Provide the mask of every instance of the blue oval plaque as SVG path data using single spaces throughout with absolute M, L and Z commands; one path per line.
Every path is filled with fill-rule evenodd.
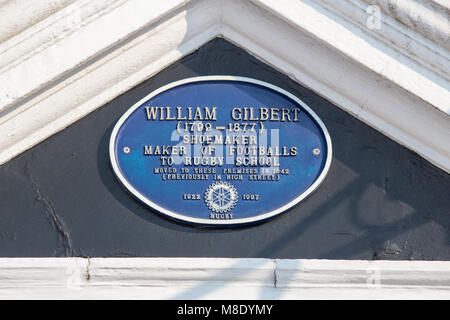
M 267 83 L 248 78 L 225 76 L 208 76 L 182 80 L 165 86 L 153 92 L 130 108 L 120 119 L 113 130 L 110 142 L 110 157 L 114 172 L 125 188 L 146 205 L 161 213 L 179 221 L 203 225 L 232 225 L 253 223 L 271 218 L 293 207 L 314 191 L 323 180 L 330 166 L 332 149 L 329 134 L 319 117 L 302 101 L 286 91 Z

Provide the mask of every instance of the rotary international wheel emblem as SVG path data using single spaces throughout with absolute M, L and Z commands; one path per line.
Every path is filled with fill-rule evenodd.
M 209 186 L 205 192 L 204 196 L 204 200 L 209 209 L 213 211 L 218 213 L 222 213 L 230 211 L 236 204 L 238 200 L 238 195 L 237 191 L 234 186 L 229 183 L 225 182 L 215 182 Z

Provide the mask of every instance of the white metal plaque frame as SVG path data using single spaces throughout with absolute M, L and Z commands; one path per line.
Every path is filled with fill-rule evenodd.
M 312 109 L 299 98 L 285 90 L 269 83 L 255 79 L 245 77 L 233 76 L 205 76 L 188 78 L 170 83 L 152 92 L 136 103 L 121 116 L 114 127 L 111 136 L 109 146 L 110 161 L 114 172 L 116 176 L 124 187 L 134 196 L 148 206 L 165 215 L 177 220 L 195 224 L 208 225 L 241 225 L 255 223 L 261 221 L 267 220 L 288 210 L 296 205 L 316 190 L 321 184 L 325 178 L 330 168 L 332 159 L 332 145 L 330 136 L 323 122 Z M 247 82 L 271 89 L 286 96 L 300 105 L 319 125 L 325 137 L 327 148 L 327 157 L 321 173 L 314 183 L 306 190 L 293 200 L 275 210 L 273 210 L 251 218 L 241 218 L 229 220 L 216 220 L 195 218 L 179 214 L 155 203 L 141 193 L 133 187 L 122 174 L 117 162 L 115 155 L 115 143 L 118 132 L 122 125 L 131 114 L 144 103 L 153 97 L 172 88 L 185 84 L 190 83 L 206 81 L 214 81 L 212 80 L 232 81 Z

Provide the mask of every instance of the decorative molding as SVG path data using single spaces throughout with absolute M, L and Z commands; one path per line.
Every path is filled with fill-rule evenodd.
M 228 1 L 208 0 L 173 0 L 167 1 L 129 0 L 101 0 L 97 1 L 75 0 L 66 6 L 64 1 L 59 2 L 60 10 L 53 9 L 50 15 L 30 16 L 31 25 L 14 29 L 19 33 L 0 43 L 0 165 L 61 130 L 135 86 L 215 37 L 224 37 L 324 97 L 399 143 L 409 148 L 439 167 L 450 173 L 450 101 L 448 68 L 449 56 L 447 45 L 439 40 L 448 33 L 440 17 L 445 17 L 449 9 L 437 0 L 426 5 L 421 1 L 414 5 L 405 0 L 390 1 L 391 6 L 385 1 L 341 0 L 337 1 L 297 0 L 232 0 Z M 368 29 L 366 8 L 372 3 L 381 7 L 380 29 Z M 406 23 L 411 15 L 414 29 Z
M 404 0 L 377 0 L 375 3 L 380 6 L 387 15 L 397 20 L 412 30 L 421 34 L 425 37 L 435 42 L 440 46 L 450 49 L 450 44 L 448 40 L 450 29 L 449 23 L 450 15 L 450 3 L 445 0 L 418 0 L 414 1 Z M 369 3 L 372 1 L 365 1 Z
M 450 32 L 447 24 L 446 30 L 442 22 L 441 10 L 431 11 L 424 8 L 419 11 L 412 11 L 407 8 L 403 8 L 405 3 L 412 4 L 416 4 L 416 1 L 392 0 L 388 4 L 386 0 L 369 1 L 367 0 L 326 0 L 321 2 L 323 8 L 331 12 L 336 15 L 346 23 L 349 29 L 359 30 L 361 37 L 370 40 L 371 38 L 375 39 L 385 46 L 391 49 L 394 58 L 404 57 L 403 63 L 408 64 L 407 59 L 420 66 L 432 76 L 435 73 L 448 80 L 449 76 L 447 68 L 449 61 L 448 44 L 440 38 L 432 37 L 432 30 L 441 35 Z M 371 21 L 369 17 L 370 8 L 375 2 L 380 10 L 379 28 L 370 25 Z M 427 26 L 419 22 L 423 17 L 423 12 L 432 16 Z M 410 27 L 405 20 L 408 16 L 416 20 L 408 20 L 414 22 L 414 28 Z M 397 15 L 404 17 L 404 19 L 400 19 Z M 448 109 L 443 111 L 449 113 Z M 409 67 L 413 67 L 412 63 Z M 389 14 L 391 10 L 393 13 Z
M 0 263 L 0 299 L 446 299 L 450 298 L 450 262 L 393 261 L 323 260 L 245 259 L 218 258 L 18 258 L 1 258 Z
M 224 16 L 224 37 L 245 48 L 265 62 L 316 92 L 399 143 L 411 149 L 444 170 L 450 173 L 450 141 L 444 137 L 450 136 L 449 100 L 448 80 L 435 74 L 431 75 L 404 54 L 386 45 L 387 39 L 383 42 L 377 40 L 375 34 L 348 24 L 313 1 L 297 1 L 290 7 L 273 0 L 254 0 L 262 6 L 248 6 L 239 1 L 234 1 L 232 5 L 227 6 Z M 273 15 L 282 21 L 275 19 Z M 440 71 L 446 73 L 446 69 Z
M 0 163 L 4 163 L 80 119 L 216 37 L 224 37 L 396 141 L 414 151 L 444 170 L 450 173 L 450 146 L 449 45 L 445 40 L 449 36 L 448 19 L 449 7 L 441 0 L 426 1 L 386 0 L 323 0 L 250 0 L 178 0 L 158 1 L 150 0 L 54 0 L 38 3 L 32 12 L 23 9 L 24 0 L 0 1 L 0 26 L 8 25 L 0 30 Z M 301 260 L 258 259 L 148 258 L 0 258 L 0 299 L 31 298 L 112 298 L 233 299 L 361 298 L 450 298 L 450 262 Z M 377 5 L 381 8 L 380 29 L 368 29 L 367 22 L 369 5 Z
M 101 36 L 101 30 L 108 29 L 108 24 L 114 24 L 119 29 L 123 24 L 116 23 L 121 14 L 128 14 L 122 10 L 115 13 L 116 17 L 103 18 L 107 21 L 97 20 L 94 29 L 99 31 L 95 34 L 86 31 L 85 38 L 68 45 L 61 53 L 70 51 L 72 57 L 81 61 L 71 63 L 78 67 L 68 69 L 56 63 L 60 76 L 53 80 L 42 74 L 43 80 L 36 74 L 36 92 L 22 98 L 16 97 L 12 98 L 13 103 L 5 103 L 0 114 L 0 164 L 5 162 L 80 119 L 117 96 L 127 91 L 216 36 L 219 31 L 213 26 L 217 18 L 212 9 L 215 5 L 209 2 L 210 12 L 205 18 L 205 11 L 208 7 L 186 7 L 170 14 L 159 16 L 149 26 L 147 19 L 142 19 L 141 31 L 126 30 L 133 35 L 117 45 L 117 38 L 109 44 L 107 49 L 96 53 L 99 55 L 87 60 L 77 52 L 77 44 L 81 43 L 97 45 L 97 38 Z M 156 10 L 149 1 L 127 0 L 131 2 L 140 2 L 142 6 L 137 8 L 130 5 L 128 15 L 135 11 L 147 12 Z M 43 53 L 41 57 L 45 65 L 55 64 L 58 54 Z M 5 83 L 14 79 L 0 75 L 0 84 L 3 79 Z M 193 21 L 187 29 L 186 17 L 187 13 Z M 172 1 L 168 1 L 163 4 L 167 5 Z M 4 91 L 5 95 L 11 97 L 8 93 Z M 160 10 L 167 13 L 165 8 Z M 16 83 L 16 87 L 21 87 Z
M 48 0 L 44 1 L 38 0 L 0 0 L 0 43 L 6 41 L 11 37 L 16 35 L 49 16 L 73 3 L 76 0 Z

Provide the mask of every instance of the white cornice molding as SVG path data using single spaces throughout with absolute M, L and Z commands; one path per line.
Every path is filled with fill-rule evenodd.
M 412 30 L 421 34 L 425 37 L 434 41 L 440 46 L 450 49 L 449 35 L 450 31 L 449 18 L 450 20 L 450 2 L 444 2 L 447 0 L 417 0 L 413 1 L 407 0 L 384 0 L 368 1 L 366 0 L 367 3 L 377 3 L 387 15 L 397 20 Z
M 413 150 L 437 166 L 450 173 L 450 138 L 450 119 L 449 115 L 450 95 L 448 88 L 448 70 L 443 68 L 439 73 L 445 73 L 445 78 L 433 72 L 429 63 L 427 68 L 408 57 L 410 53 L 397 46 L 389 39 L 379 40 L 377 34 L 357 22 L 349 23 L 330 11 L 331 6 L 323 7 L 319 5 L 320 1 L 296 1 L 289 7 L 275 0 L 255 0 L 260 6 L 252 8 L 239 1 L 234 2 L 236 9 L 232 11 L 232 6 L 227 6 L 228 12 L 225 16 L 224 36 L 238 44 L 245 44 L 245 48 L 277 69 L 316 92 L 399 143 Z M 345 1 L 349 7 L 353 5 L 349 1 Z M 273 14 L 284 22 L 273 18 Z
M 44 1 L 40 0 L 0 0 L 0 43 L 20 33 L 35 24 L 74 2 L 76 0 L 48 0 Z
M 55 81 L 65 74 L 86 63 L 109 48 L 131 37 L 134 33 L 164 16 L 185 2 L 180 0 L 170 0 L 161 2 L 158 6 L 152 5 L 152 1 L 136 0 L 98 0 L 94 2 L 87 0 L 78 0 L 67 7 L 5 42 L 0 45 L 1 62 L 0 71 L 0 83 L 3 93 L 0 97 L 0 111 L 5 111 L 12 103 L 16 103 Z
M 18 258 L 0 258 L 0 299 L 197 299 L 446 299 L 450 299 L 450 262 L 389 261 L 327 260 L 242 259 L 218 258 Z
M 29 19 L 35 24 L 16 28 L 18 34 L 8 36 L 0 47 L 0 164 L 4 163 L 88 114 L 161 70 L 215 37 L 224 37 L 311 89 L 368 124 L 450 173 L 450 137 L 449 54 L 447 44 L 440 41 L 448 32 L 442 22 L 449 10 L 436 0 L 424 6 L 422 0 L 413 5 L 406 0 L 387 1 L 343 0 L 334 1 L 302 0 L 228 0 L 185 0 L 154 1 L 142 0 L 76 0 L 72 2 L 60 0 L 51 2 L 60 9 L 46 16 L 38 12 L 49 12 L 41 8 Z M 374 3 L 380 7 L 380 30 L 367 28 L 368 6 Z M 415 25 L 410 28 L 407 21 Z

